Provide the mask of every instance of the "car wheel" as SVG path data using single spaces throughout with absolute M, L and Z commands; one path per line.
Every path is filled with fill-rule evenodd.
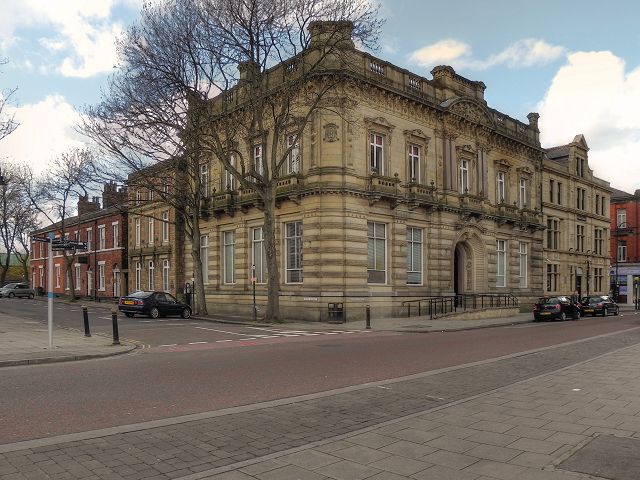
M 153 307 L 150 311 L 150 317 L 156 319 L 160 316 L 160 313 L 157 307 Z
M 566 321 L 567 317 L 565 312 L 561 312 L 560 316 L 560 320 L 562 321 Z
M 614 310 L 613 315 L 616 316 L 619 314 L 619 307 L 618 307 Z
M 187 307 L 186 307 L 182 310 L 181 315 L 181 317 L 185 319 L 187 319 L 191 317 L 191 310 Z
M 604 307 L 602 312 L 602 316 L 604 317 L 608 316 L 608 311 L 607 307 Z
M 134 314 L 129 312 L 125 312 L 125 316 L 128 318 L 133 318 L 134 316 Z
M 9 298 L 14 298 L 15 294 L 12 292 L 11 291 L 8 295 Z
M 35 297 L 34 293 L 30 293 L 28 297 L 29 299 L 33 299 Z

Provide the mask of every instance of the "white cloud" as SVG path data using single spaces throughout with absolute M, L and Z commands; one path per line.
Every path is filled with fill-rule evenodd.
M 538 104 L 537 109 L 541 116 L 540 121 L 541 139 L 545 147 L 570 143 L 576 134 L 583 133 L 589 146 L 589 162 L 597 176 L 611 182 L 612 186 L 631 192 L 640 187 L 640 120 L 637 113 L 640 108 L 640 67 L 627 73 L 624 60 L 607 51 L 595 52 L 578 52 L 570 54 L 566 64 L 558 70 L 543 100 Z
M 111 71 L 116 61 L 115 39 L 123 31 L 121 26 L 110 18 L 112 10 L 118 2 L 129 7 L 139 9 L 141 0 L 103 0 L 99 1 L 71 0 L 48 1 L 44 0 L 25 0 L 21 2 L 10 2 L 0 19 L 0 52 L 7 49 L 14 43 L 19 40 L 22 29 L 33 27 L 48 27 L 56 31 L 51 36 L 39 38 L 39 44 L 50 52 L 60 56 L 58 70 L 64 76 L 84 78 Z
M 8 109 L 9 114 L 14 113 L 19 126 L 13 133 L 0 142 L 0 157 L 31 166 L 34 171 L 39 173 L 45 170 L 51 159 L 70 148 L 83 146 L 82 137 L 73 129 L 79 119 L 79 115 L 70 104 L 66 102 L 64 98 L 58 95 L 52 95 L 37 103 L 17 108 Z
M 491 67 L 504 64 L 512 68 L 530 67 L 551 62 L 565 55 L 567 50 L 563 47 L 551 45 L 540 39 L 527 38 L 519 40 L 502 51 L 483 60 L 473 59 L 471 46 L 463 42 L 453 39 L 445 39 L 417 50 L 410 54 L 409 60 L 423 67 L 430 68 L 442 64 L 450 65 L 457 69 L 465 68 L 476 70 L 485 70 Z

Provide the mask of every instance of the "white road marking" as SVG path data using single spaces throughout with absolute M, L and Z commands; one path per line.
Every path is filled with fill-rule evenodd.
M 100 319 L 110 320 L 113 318 L 109 317 L 97 317 Z
M 191 345 L 202 344 L 206 344 L 209 342 L 205 342 L 204 341 L 200 342 L 190 342 L 187 344 Z
M 214 342 L 216 343 L 232 342 L 235 340 L 231 340 L 229 339 L 227 340 L 220 340 Z
M 177 346 L 177 344 L 167 344 L 163 345 L 159 345 L 162 347 L 168 347 Z

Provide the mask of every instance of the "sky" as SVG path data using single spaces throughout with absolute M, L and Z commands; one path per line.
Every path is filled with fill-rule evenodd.
M 460 75 L 486 83 L 485 97 L 489 106 L 527 123 L 526 115 L 533 111 L 540 113 L 541 145 L 548 147 L 570 143 L 577 134 L 584 134 L 589 147 L 589 163 L 597 176 L 611 183 L 612 187 L 631 192 L 640 188 L 640 28 L 636 25 L 640 14 L 640 2 L 633 0 L 542 0 L 532 1 L 480 0 L 381 0 L 381 16 L 386 20 L 376 56 L 427 78 L 435 65 L 451 65 Z M 83 106 L 96 104 L 109 76 L 117 62 L 115 39 L 139 17 L 142 0 L 3 0 L 0 22 L 0 57 L 10 61 L 0 68 L 0 93 L 17 87 L 10 109 L 20 123 L 19 128 L 0 143 L 0 158 L 31 165 L 35 171 L 43 171 L 52 158 L 71 147 L 84 145 L 84 138 L 73 128 Z

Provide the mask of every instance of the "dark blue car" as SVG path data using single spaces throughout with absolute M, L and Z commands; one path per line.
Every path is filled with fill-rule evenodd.
M 184 318 L 189 318 L 192 313 L 190 306 L 178 301 L 170 294 L 163 292 L 152 292 L 138 291 L 126 296 L 120 298 L 118 309 L 128 317 L 132 317 L 136 314 L 145 315 L 155 318 L 174 315 L 178 315 Z

